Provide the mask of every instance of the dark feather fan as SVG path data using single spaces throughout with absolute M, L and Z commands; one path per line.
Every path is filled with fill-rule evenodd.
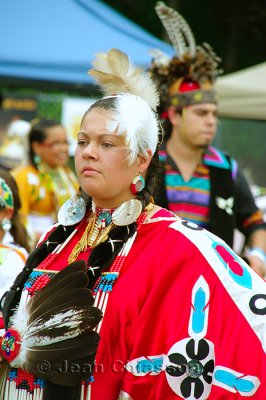
M 75 261 L 57 274 L 49 283 L 27 302 L 23 302 L 24 290 L 19 307 L 12 316 L 10 332 L 18 332 L 19 351 L 15 358 L 9 361 L 12 366 L 21 368 L 37 376 L 61 385 L 74 385 L 88 378 L 93 371 L 93 365 L 99 339 L 99 335 L 92 330 L 98 325 L 102 317 L 101 311 L 92 305 L 94 301 L 91 291 L 87 288 L 88 284 L 86 265 L 84 261 Z

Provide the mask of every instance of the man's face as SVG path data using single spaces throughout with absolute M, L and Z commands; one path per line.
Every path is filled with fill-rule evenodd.
M 217 105 L 210 103 L 204 103 L 195 105 L 188 106 L 183 108 L 182 113 L 179 117 L 178 124 L 178 134 L 181 140 L 189 146 L 191 147 L 204 148 L 209 145 L 212 141 L 215 135 L 217 127 Z

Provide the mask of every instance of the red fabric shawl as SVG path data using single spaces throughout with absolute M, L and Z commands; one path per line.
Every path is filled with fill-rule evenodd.
M 92 400 L 117 400 L 120 393 L 122 399 L 137 400 L 176 400 L 180 399 L 239 400 L 250 396 L 255 400 L 265 400 L 266 396 L 266 283 L 253 271 L 220 239 L 194 224 L 176 219 L 167 210 L 161 210 L 149 221 L 141 226 L 136 239 L 110 296 L 100 333 L 100 344 L 97 352 L 94 379 L 92 386 Z M 71 250 L 83 231 L 85 224 L 80 231 L 66 247 L 56 261 L 57 266 L 64 265 Z M 54 270 L 54 264 L 49 267 Z

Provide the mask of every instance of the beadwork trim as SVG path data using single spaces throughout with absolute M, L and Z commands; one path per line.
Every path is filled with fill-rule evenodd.
M 103 272 L 96 282 L 94 286 L 93 291 L 95 298 L 94 306 L 99 308 L 103 312 L 103 317 L 107 307 L 109 296 L 113 289 L 113 287 L 118 278 L 127 256 L 130 251 L 135 240 L 139 229 L 142 224 L 147 216 L 147 212 L 143 212 L 140 216 L 137 221 L 137 230 L 124 244 L 122 248 L 116 257 L 109 271 L 107 272 Z M 102 319 L 96 328 L 96 331 L 99 332 L 100 330 L 103 319 Z

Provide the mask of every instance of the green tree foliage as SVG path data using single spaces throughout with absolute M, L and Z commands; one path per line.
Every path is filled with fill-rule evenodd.
M 223 60 L 223 68 L 225 73 L 227 73 L 251 66 L 260 62 L 264 62 L 266 58 L 266 48 L 265 44 L 266 30 L 266 0 L 224 0 L 220 1 L 206 0 L 164 0 L 167 5 L 179 11 L 185 18 L 190 25 L 194 33 L 197 43 L 207 42 L 214 48 L 216 52 Z M 140 25 L 148 31 L 158 37 L 166 40 L 165 32 L 158 18 L 154 9 L 157 0 L 105 0 L 105 2 L 126 16 Z

